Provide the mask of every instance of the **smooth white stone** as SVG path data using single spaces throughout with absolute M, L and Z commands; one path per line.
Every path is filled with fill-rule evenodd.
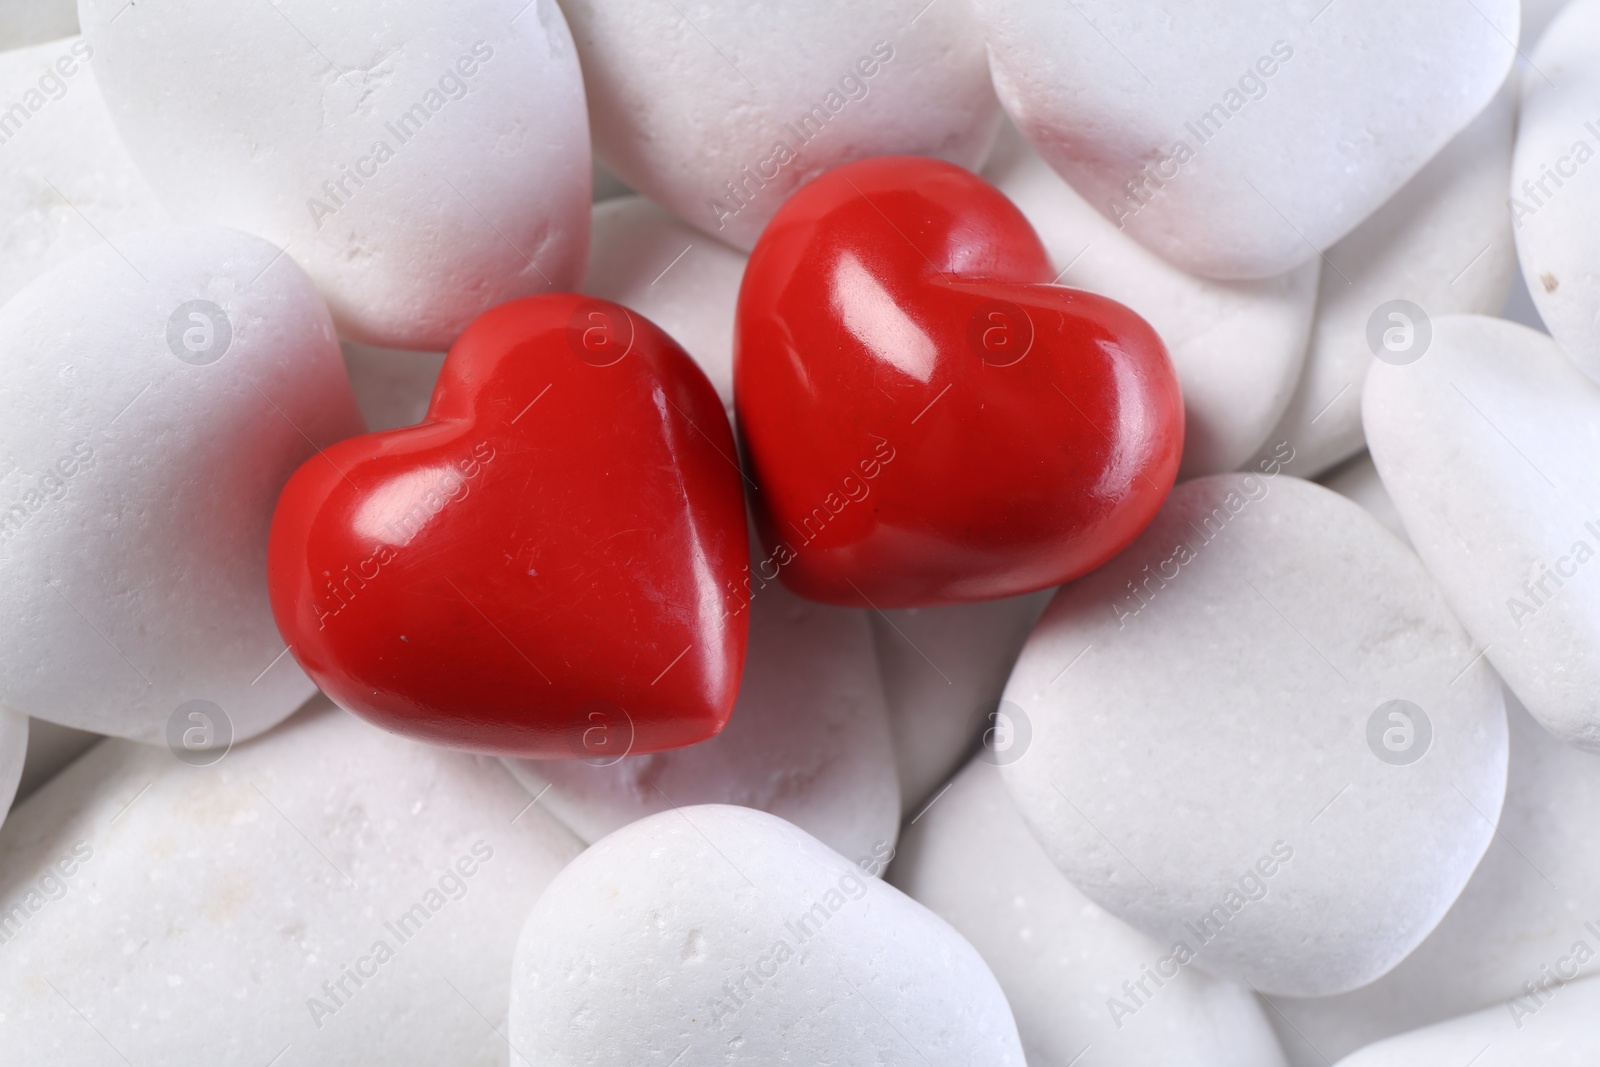
M 993 718 L 1004 686 L 1028 633 L 1054 590 L 1046 590 L 1022 596 L 960 605 L 872 612 L 870 619 L 887 702 L 901 792 L 902 814 L 910 817 L 954 774 L 987 732 L 999 725 Z M 990 741 L 1001 744 L 1004 739 L 991 734 Z
M 288 250 L 322 288 L 342 337 L 372 345 L 442 351 L 471 320 L 491 306 L 538 291 L 573 288 L 582 275 L 588 234 L 591 169 L 581 73 L 566 23 L 554 0 L 462 0 L 448 5 L 416 0 L 331 5 L 310 0 L 188 6 L 129 4 L 124 0 L 82 0 L 82 19 L 114 118 L 131 152 L 175 215 L 253 232 Z
M 26 754 L 16 792 L 15 802 L 20 803 L 101 739 L 101 735 L 73 729 L 41 719 L 29 720 L 26 742 Z
M 85 730 L 159 743 L 179 706 L 193 699 L 212 701 L 230 718 L 235 738 L 250 737 L 287 717 L 314 691 L 285 649 L 269 610 L 265 566 L 268 529 L 278 494 L 291 473 L 324 446 L 362 431 L 326 308 L 308 277 L 280 250 L 254 237 L 219 227 L 175 228 L 90 251 L 36 280 L 0 310 L 0 454 L 7 462 L 0 478 L 0 702 L 22 713 Z
M 1486 110 L 1375 214 L 1326 253 L 1315 322 L 1303 372 L 1292 400 L 1268 440 L 1291 442 L 1299 457 L 1296 473 L 1312 478 L 1362 450 L 1361 395 L 1364 378 L 1375 360 L 1368 327 L 1376 315 L 1385 329 L 1403 325 L 1379 310 L 1393 300 L 1409 300 L 1431 318 L 1455 313 L 1498 314 L 1505 304 L 1518 271 L 1505 191 L 1509 179 L 1514 109 L 1512 90 L 1507 86 Z
M 0 949 L 0 1063 L 93 1065 L 126 1062 L 261 1067 L 281 1055 L 280 1064 L 502 1065 L 508 1057 L 503 1033 L 516 931 L 543 887 L 582 845 L 537 808 L 521 812 L 529 799 L 497 762 L 403 739 L 368 726 L 319 697 L 287 724 L 201 768 L 182 764 L 167 751 L 112 739 L 94 749 L 14 812 L 0 839 L 0 920 L 20 901 L 25 912 Z M 51 866 L 75 858 L 67 875 Z M 336 986 L 348 967 L 360 972 Z
M 1566 742 L 1600 751 L 1600 565 L 1590 562 L 1600 548 L 1600 471 L 1591 457 L 1600 438 L 1600 386 L 1587 379 L 1548 336 L 1503 320 L 1463 315 L 1434 320 L 1432 347 L 1419 361 L 1404 366 L 1378 364 L 1369 375 L 1362 409 L 1371 455 L 1417 549 L 1455 611 L 1497 671 L 1537 719 Z
M 1165 944 L 1186 943 L 1200 966 L 1269 993 L 1328 996 L 1372 981 L 1394 966 L 1430 932 L 1455 900 L 1489 843 L 1504 792 L 1507 742 L 1500 687 L 1417 558 L 1357 505 L 1320 486 L 1288 476 L 1218 475 L 1180 484 L 1144 535 L 1111 563 L 1059 592 L 1028 640 L 1004 695 L 1031 723 L 1031 748 L 1003 771 L 1019 809 L 1056 864 L 1091 900 Z M 1399 754 L 1421 753 L 1412 763 L 1397 766 L 1381 738 L 1386 728 Z M 1389 720 L 1395 699 L 1413 703 L 1405 720 Z
M 0 9 L 0 50 L 17 49 L 29 45 L 73 35 L 78 32 L 76 0 L 6 0 L 4 7 Z
M 171 224 L 170 218 L 120 140 L 95 80 L 96 53 L 82 38 L 71 38 L 0 53 L 0 111 L 11 107 L 0 126 L 0 305 L 40 274 L 91 248 L 119 244 L 133 234 Z
M 1272 1016 L 1287 1019 L 1279 1033 L 1286 1047 L 1298 1050 L 1301 1062 L 1325 1064 L 1374 1041 L 1486 1007 L 1521 1013 L 1549 996 L 1540 985 L 1600 974 L 1600 852 L 1594 847 L 1591 821 L 1582 813 L 1600 812 L 1600 757 L 1556 742 L 1508 693 L 1510 756 L 1507 795 L 1495 838 L 1461 896 L 1433 933 L 1400 965 L 1373 984 L 1338 997 L 1315 1000 L 1278 999 Z
M 1530 57 L 1534 69 L 1524 75 L 1511 182 L 1511 198 L 1517 249 L 1524 279 L 1542 319 L 1555 339 L 1590 377 L 1600 381 L 1600 270 L 1592 251 L 1600 240 L 1600 95 L 1600 0 L 1574 0 L 1554 19 Z
M 1323 475 L 1319 483 L 1358 503 L 1392 533 L 1409 546 L 1410 541 L 1399 513 L 1383 484 L 1369 454 L 1363 452 Z
M 900 803 L 888 717 L 870 630 L 863 612 L 804 601 L 775 582 L 761 588 L 750 602 L 750 642 L 738 699 L 726 728 L 715 738 L 691 747 L 647 755 L 608 756 L 594 760 L 505 760 L 507 766 L 530 793 L 588 843 L 646 816 L 686 804 L 726 803 L 764 810 L 792 822 L 840 853 L 880 870 L 898 835 Z
M 1507 1067 L 1591 1067 L 1600 1057 L 1600 1027 L 1594 1022 L 1600 1015 L 1600 980 L 1587 980 L 1563 989 L 1533 1016 L 1514 1017 L 1504 1006 L 1497 1006 L 1378 1043 L 1339 1061 L 1338 1067 Z
M 1017 813 L 995 766 L 974 760 L 955 778 L 950 787 L 904 834 L 889 877 L 895 885 L 951 923 L 981 953 L 1008 997 L 1029 1063 L 1062 1065 L 1076 1060 L 1078 1067 L 1281 1067 L 1286 1062 L 1260 1007 L 1243 988 L 1168 958 L 1172 950 L 1112 916 L 1083 895 L 1055 867 Z
M 927 5 L 925 0 L 809 0 L 796 4 L 752 5 L 746 0 L 703 0 L 688 7 L 648 0 L 570 0 L 564 5 L 582 58 L 596 151 L 621 180 L 703 231 L 748 251 L 771 216 L 792 191 L 824 170 L 862 157 L 901 154 L 936 156 L 975 170 L 989 149 L 998 117 L 981 34 L 966 0 Z
M 616 302 L 643 314 L 684 347 L 710 379 L 725 407 L 732 411 L 732 347 L 736 304 L 747 255 L 690 227 L 643 197 L 628 196 L 595 205 L 589 269 L 582 292 Z
M 1284 275 L 1255 281 L 1218 281 L 1191 274 L 1162 260 L 1101 215 L 1029 147 L 1012 124 L 1007 123 L 983 174 L 1017 204 L 1043 239 L 1061 284 L 1093 291 L 1124 303 L 1149 321 L 1164 341 L 1176 367 L 1185 402 L 1185 443 L 1181 479 L 1236 469 L 1252 456 L 1284 411 L 1299 377 L 1315 308 L 1320 260 L 1314 258 Z
M 1527 53 L 1535 49 L 1542 38 L 1544 32 L 1556 16 L 1569 4 L 1570 0 L 1522 0 L 1522 31 L 1520 39 L 1522 43 L 1522 50 Z
M 367 425 L 373 432 L 414 425 L 422 421 L 432 397 L 433 389 L 446 354 L 381 348 L 348 342 L 341 345 L 354 396 Z
M 679 1063 L 826 1064 L 849 1067 L 1020 1067 L 1024 1061 L 1012 1016 L 999 986 L 975 950 L 938 916 L 787 822 L 751 809 L 714 805 L 682 808 L 649 816 L 597 842 L 553 880 L 524 925 L 513 964 L 509 1040 L 522 1062 L 546 1067 L 638 1063 L 645 1050 L 665 1064 L 678 1055 Z
M 0 826 L 4 823 L 18 789 L 25 765 L 29 739 L 29 718 L 7 708 L 0 707 Z
M 1400 5 L 1377 0 L 1207 0 L 1183 4 L 1157 0 L 973 0 L 985 25 L 996 85 L 1003 106 L 1035 147 L 1090 203 L 1164 258 L 1194 273 L 1223 278 L 1269 277 L 1288 271 L 1344 237 L 1393 194 L 1486 105 L 1510 69 L 1520 20 L 1517 0 L 1496 0 L 1467 7 L 1449 0 L 1415 0 Z

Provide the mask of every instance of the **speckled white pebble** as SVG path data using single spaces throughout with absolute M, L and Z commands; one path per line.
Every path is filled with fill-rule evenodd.
M 1386 331 L 1404 322 L 1389 318 L 1397 310 L 1411 321 L 1412 333 L 1392 335 L 1394 344 L 1426 345 L 1424 320 L 1455 313 L 1497 314 L 1504 305 L 1517 269 L 1505 189 L 1509 174 L 1514 103 L 1510 88 L 1505 88 L 1487 108 L 1394 197 L 1326 254 L 1315 321 L 1301 379 L 1269 442 L 1289 441 L 1299 455 L 1295 473 L 1312 478 L 1362 449 L 1361 391 L 1375 352 L 1369 333 L 1376 318 L 1380 346 L 1385 344 Z M 1418 307 L 1422 314 L 1391 306 L 1402 299 Z
M 322 446 L 362 431 L 327 311 L 311 282 L 281 250 L 237 231 L 198 227 L 168 230 L 89 251 L 35 281 L 0 310 L 0 513 L 0 702 L 23 713 L 82 729 L 159 743 L 182 703 L 202 699 L 220 707 L 241 739 L 284 719 L 312 693 L 312 685 L 285 650 L 269 611 L 265 567 L 267 533 L 278 493 L 290 474 Z
M 835 850 L 880 872 L 897 838 L 900 807 L 889 724 L 870 631 L 863 611 L 805 602 L 775 582 L 762 587 L 750 602 L 750 643 L 737 703 L 726 728 L 714 739 L 675 751 L 582 761 L 506 760 L 506 764 L 529 792 L 588 843 L 646 815 L 687 804 L 726 803 L 766 810 L 795 824 Z
M 114 119 L 135 159 L 175 215 L 237 227 L 288 249 L 322 288 L 342 337 L 371 344 L 441 352 L 483 310 L 507 300 L 550 289 L 570 289 L 581 279 L 587 242 L 591 169 L 581 76 L 568 28 L 554 0 L 469 0 L 443 5 L 416 0 L 334 5 L 307 0 L 186 7 L 82 0 L 83 24 Z
M 749 809 L 711 804 L 654 814 L 602 839 L 559 874 L 536 904 L 520 936 L 513 965 L 509 1041 L 526 1063 L 549 1067 L 636 1063 L 644 1056 L 696 1067 L 737 1058 L 738 1062 L 846 1067 L 1024 1067 L 1016 1027 L 999 985 L 973 947 L 936 915 L 782 819 Z
M 1218 475 L 1181 484 L 1136 543 L 1106 566 L 1059 592 L 1028 641 L 1004 695 L 1031 721 L 1032 747 L 1002 769 L 1019 809 L 1056 864 L 1091 900 L 1165 944 L 1185 944 L 1197 965 L 1271 993 L 1328 996 L 1372 981 L 1394 966 L 1434 928 L 1458 895 L 1489 843 L 1505 787 L 1507 740 L 1500 687 L 1417 558 L 1357 505 L 1320 486 L 1282 474 Z
M 1480 111 L 1503 81 L 1514 57 L 1519 7 L 1515 0 L 1460 4 L 1450 0 L 1344 0 L 1331 6 L 1324 0 L 1213 0 L 1182 4 L 1159 0 L 974 0 L 985 25 L 1001 103 L 1031 142 L 1096 208 L 1169 261 L 1198 274 L 1229 278 L 1267 277 L 1288 271 L 1340 239 L 1380 206 Z
M 0 707 L 0 827 L 4 823 L 21 779 L 26 758 L 29 729 L 28 717 L 6 708 Z
M 1465 890 L 1435 931 L 1403 962 L 1377 982 L 1339 997 L 1314 1000 L 1277 999 L 1274 1004 L 1286 1021 L 1280 1034 L 1286 1047 L 1296 1050 L 1299 1064 L 1324 1064 L 1373 1041 L 1492 1005 L 1525 1018 L 1564 981 L 1600 975 L 1600 852 L 1593 847 L 1592 823 L 1582 813 L 1600 811 L 1600 756 L 1560 744 L 1509 695 L 1510 761 L 1506 800 L 1495 838 Z
M 88 249 L 121 242 L 134 233 L 170 224 L 170 217 L 129 155 L 113 125 L 95 78 L 96 56 L 88 42 L 76 37 L 0 53 L 0 111 L 10 108 L 0 126 L 0 305 L 40 274 Z
M 287 724 L 201 768 L 180 763 L 169 751 L 112 740 L 91 751 L 16 810 L 0 837 L 0 1063 L 81 1065 L 125 1062 L 255 1067 L 344 1063 L 486 1067 L 507 1063 L 503 1033 L 515 933 L 541 890 L 582 845 L 536 807 L 496 761 L 408 741 L 372 728 L 319 698 Z
M 999 698 L 1027 634 L 1052 593 L 1051 589 L 1017 597 L 948 606 L 890 610 L 870 614 L 889 712 L 904 813 L 909 818 L 956 772 L 987 731 L 994 729 Z M 992 748 L 1006 739 L 989 735 Z
M 1434 321 L 1432 346 L 1421 359 L 1406 365 L 1376 364 L 1368 377 L 1362 411 L 1371 455 L 1419 553 L 1483 653 L 1535 717 L 1562 739 L 1600 752 L 1600 561 L 1600 473 L 1593 456 L 1600 439 L 1600 386 L 1585 377 L 1548 336 L 1503 320 L 1461 315 Z
M 1600 1059 L 1600 1027 L 1594 1023 L 1600 1015 L 1600 979 L 1591 979 L 1562 988 L 1534 1014 L 1517 1017 L 1503 1004 L 1380 1042 L 1338 1061 L 1337 1067 L 1499 1067 L 1590 1067 Z
M 1060 284 L 1090 290 L 1122 302 L 1147 319 L 1162 337 L 1177 370 L 1185 401 L 1185 439 L 1181 479 L 1236 469 L 1256 451 L 1285 410 L 1300 374 L 1316 302 L 1319 261 L 1315 257 L 1283 275 L 1255 281 L 1229 282 L 1198 277 L 1168 263 L 1110 223 L 1035 153 L 1008 122 L 983 174 L 1017 204 L 1044 241 Z
M 766 222 L 792 191 L 826 169 L 867 156 L 906 154 L 935 156 L 975 169 L 989 149 L 999 111 L 989 81 L 982 38 L 966 0 L 929 4 L 924 0 L 814 0 L 776 5 L 752 5 L 746 0 L 703 0 L 688 7 L 654 0 L 568 0 L 565 6 L 582 59 L 597 152 L 621 180 L 693 225 L 739 248 L 750 249 Z
M 1282 1067 L 1284 1059 L 1262 1009 L 1245 989 L 1171 958 L 1171 949 L 1113 917 L 1082 894 L 1056 869 L 1020 818 L 994 766 L 975 760 L 904 834 L 890 877 L 892 883 L 948 921 L 980 951 L 1007 995 L 1030 1063 L 1050 1065 L 1074 1062 L 1080 1067 Z
M 1515 220 L 1517 249 L 1525 281 L 1545 326 L 1589 377 L 1600 380 L 1600 269 L 1593 252 L 1600 239 L 1600 0 L 1573 0 L 1554 20 L 1529 58 L 1535 67 L 1525 75 L 1511 182 L 1511 209 Z
M 618 302 L 644 315 L 684 347 L 710 379 L 727 409 L 732 410 L 732 338 L 737 298 L 747 255 L 689 226 L 643 197 L 625 196 L 595 205 L 591 253 L 583 293 Z

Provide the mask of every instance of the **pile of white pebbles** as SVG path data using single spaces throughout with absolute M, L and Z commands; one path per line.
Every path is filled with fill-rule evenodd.
M 0 817 L 0 1065 L 347 1065 L 1075 1067 L 1589 1067 L 1600 1058 L 1600 288 L 1600 0 L 567 0 L 7 0 L 0 8 Z M 1057 591 L 951 608 L 869 611 L 814 605 L 774 586 L 753 603 L 748 665 L 730 726 L 691 749 L 598 762 L 497 761 L 389 736 L 329 704 L 287 655 L 266 604 L 265 545 L 275 495 L 314 444 L 419 420 L 447 346 L 485 308 L 540 291 L 577 290 L 630 305 L 686 346 L 730 405 L 734 306 L 748 250 L 786 195 L 831 166 L 883 153 L 932 155 L 981 172 L 1022 207 L 1067 284 L 1115 297 L 1149 319 L 1169 346 L 1186 397 L 1187 439 L 1180 482 L 1152 526 L 1110 565 Z

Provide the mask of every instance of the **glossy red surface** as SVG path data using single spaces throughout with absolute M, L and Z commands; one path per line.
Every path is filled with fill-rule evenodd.
M 444 745 L 515 756 L 609 758 L 688 745 L 717 734 L 734 704 L 745 653 L 749 615 L 727 596 L 749 567 L 747 528 L 732 431 L 712 386 L 684 351 L 653 324 L 616 304 L 561 293 L 507 303 L 482 315 L 449 351 L 423 424 L 342 441 L 298 469 L 279 498 L 268 548 L 272 610 L 297 662 L 334 701 L 383 728 Z
M 882 607 L 928 605 L 1001 597 L 1058 584 L 1093 569 L 1125 547 L 1155 515 L 1176 478 L 1183 440 L 1183 406 L 1175 373 L 1162 341 L 1143 319 L 1111 299 L 1055 286 L 1045 250 L 1025 218 L 997 189 L 957 166 L 923 158 L 883 157 L 840 166 L 803 187 L 777 212 L 752 253 L 739 299 L 735 360 L 736 407 L 766 556 L 754 568 L 817 601 Z

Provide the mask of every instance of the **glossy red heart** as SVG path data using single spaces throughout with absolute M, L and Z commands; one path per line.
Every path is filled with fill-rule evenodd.
M 305 672 L 337 703 L 386 729 L 436 743 L 507 756 L 609 758 L 679 747 L 712 737 L 723 727 L 735 700 L 746 647 L 748 616 L 727 594 L 748 571 L 748 534 L 732 433 L 713 386 L 683 350 L 655 325 L 617 305 L 565 293 L 509 302 L 482 315 L 460 336 L 445 362 L 421 425 L 344 440 L 303 465 L 288 482 L 276 507 L 269 544 L 269 586 L 276 623 Z
M 753 501 L 767 557 L 754 565 L 758 579 L 776 576 L 805 597 L 833 603 L 884 607 L 944 604 L 1007 596 L 1058 584 L 1090 571 L 1121 551 L 1155 515 L 1175 480 L 1182 448 L 1183 406 L 1174 368 L 1155 330 L 1131 310 L 1101 296 L 1054 286 L 1046 251 L 1025 218 L 996 188 L 956 166 L 925 158 L 882 157 L 840 166 L 804 186 L 781 207 L 754 248 L 739 297 L 735 360 L 736 408 L 748 465 L 760 490 Z

